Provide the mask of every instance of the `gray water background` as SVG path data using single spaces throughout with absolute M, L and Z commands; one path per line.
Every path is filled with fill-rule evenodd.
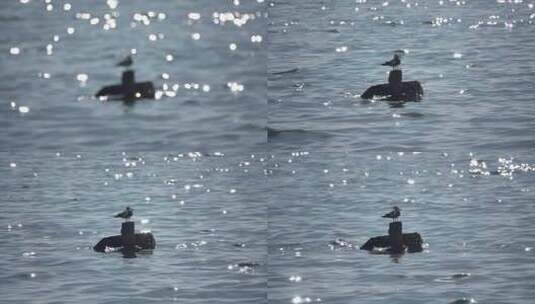
M 535 227 L 533 223 L 535 174 L 533 153 L 527 151 L 509 154 L 414 153 L 361 153 L 357 155 L 340 153 L 290 153 L 277 155 L 272 164 L 271 189 L 268 223 L 269 272 L 268 277 L 270 303 L 504 303 L 529 304 L 535 297 L 534 287 L 535 271 Z M 399 256 L 373 254 L 357 249 L 371 237 L 387 235 L 389 219 L 380 218 L 395 205 L 400 207 L 404 232 L 419 232 L 424 240 L 424 252 Z M 351 243 L 353 247 L 329 245 L 339 238 Z
M 255 1 L 243 1 L 237 5 L 230 1 L 120 1 L 117 7 L 108 5 L 108 1 L 51 1 L 52 10 L 48 11 L 45 1 L 31 1 L 25 4 L 14 0 L 0 2 L 0 19 L 2 35 L 0 39 L 0 97 L 1 133 L 0 146 L 3 151 L 39 150 L 98 151 L 148 150 L 155 151 L 183 149 L 187 151 L 201 150 L 206 151 L 224 148 L 231 150 L 237 146 L 254 147 L 266 142 L 266 97 L 265 75 L 266 65 L 265 40 L 259 43 L 250 41 L 253 35 L 266 36 L 265 6 Z M 102 101 L 92 96 L 103 86 L 120 83 L 122 69 L 114 65 L 132 51 L 136 50 L 133 67 L 138 81 L 153 81 L 158 90 L 168 92 L 157 100 L 143 100 L 130 107 L 118 102 Z M 230 13 L 240 17 L 246 14 L 250 17 L 246 23 L 239 26 L 230 21 L 214 24 L 214 13 Z M 243 84 L 243 91 L 233 93 L 228 86 L 229 82 Z M 106 30 L 106 15 L 115 21 L 117 27 Z M 87 74 L 88 80 L 82 83 L 77 78 L 79 74 Z M 19 106 L 29 107 L 29 113 L 19 113 Z M 200 13 L 200 19 L 189 18 L 190 13 Z M 11 54 L 11 48 L 19 48 L 20 54 Z M 46 47 L 52 45 L 52 53 L 48 56 Z M 229 47 L 232 43 L 238 46 L 233 52 Z M 201 36 L 198 40 L 192 39 L 195 32 Z M 209 92 L 202 91 L 204 84 L 209 86 Z M 71 5 L 70 10 L 63 10 L 66 3 Z M 166 59 L 167 54 L 173 56 L 172 62 Z M 74 33 L 68 34 L 68 28 L 74 28 Z M 186 87 L 198 84 L 198 89 Z M 172 89 L 175 84 L 180 85 L 177 90 Z M 55 43 L 54 34 L 60 39 Z M 11 101 L 17 105 L 12 109 Z
M 457 300 L 482 303 L 530 303 L 535 298 L 533 207 L 533 65 L 529 65 L 533 45 L 530 1 L 500 4 L 493 1 L 442 2 L 428 1 L 390 1 L 386 7 L 383 1 L 293 1 L 268 3 L 271 24 L 267 35 L 265 19 L 250 21 L 243 27 L 214 25 L 210 17 L 214 11 L 262 11 L 263 6 L 241 0 L 238 9 L 229 1 L 120 1 L 119 28 L 107 31 L 75 16 L 77 10 L 101 17 L 111 11 L 104 2 L 69 1 L 74 6 L 68 14 L 57 1 L 49 14 L 43 2 L 2 1 L 1 73 L 0 170 L 0 242 L 3 246 L 0 262 L 0 302 L 13 303 L 148 303 L 308 303 L 447 303 Z M 181 85 L 175 96 L 131 106 L 90 99 L 100 86 L 118 82 L 121 70 L 112 65 L 132 48 L 136 48 L 136 77 L 163 85 L 162 72 Z M 403 60 L 404 78 L 422 80 L 426 94 L 423 102 L 395 108 L 384 102 L 363 102 L 357 97 L 367 86 L 385 81 L 387 70 L 377 64 L 387 60 L 398 47 L 409 50 Z M 371 236 L 386 234 L 387 221 L 379 217 L 394 205 L 400 206 L 405 231 L 420 231 L 426 243 L 425 252 L 397 257 L 374 255 L 353 248 L 328 246 L 331 241 L 342 237 L 358 247 Z M 102 237 L 119 233 L 120 221 L 110 217 L 128 204 L 134 207 L 136 227 L 155 234 L 158 249 L 134 260 L 122 259 L 119 253 L 97 254 L 90 248 Z M 166 12 L 166 20 L 151 19 L 150 26 L 129 27 L 133 12 Z M 211 85 L 209 93 L 182 87 L 189 82 Z M 230 81 L 244 83 L 244 92 L 232 93 L 225 84 Z M 437 17 L 452 17 L 451 25 L 423 24 Z M 189 23 L 187 19 L 188 12 L 201 12 L 201 21 Z M 266 147 L 266 93 L 268 97 L 269 143 Z M 265 37 L 260 45 L 249 42 L 253 32 Z M 149 42 L 148 34 L 165 33 L 165 39 Z M 90 78 L 83 87 L 75 76 L 83 72 Z M 470 166 L 472 158 L 485 162 L 488 168 Z M 236 266 L 242 262 L 259 263 L 253 269 Z M 265 48 L 269 48 L 267 93 Z M 54 44 L 53 56 L 46 55 L 46 44 Z M 21 47 L 20 55 L 10 55 L 13 46 Z M 17 106 L 29 106 L 29 113 L 20 113 Z M 297 67 L 297 73 L 273 75 Z M 70 25 L 77 29 L 72 36 L 65 33 Z M 202 34 L 199 41 L 190 39 L 193 32 Z M 228 50 L 231 42 L 238 42 L 237 51 Z M 164 61 L 167 53 L 175 55 L 171 63 Z M 429 153 L 413 154 L 414 150 L 433 150 Z M 335 52 L 341 46 L 348 46 L 347 52 Z M 54 34 L 60 35 L 59 43 L 52 43 Z M 51 73 L 50 79 L 42 79 L 43 72 Z M 206 153 L 186 153 L 197 149 Z
M 146 154 L 96 153 L 35 154 L 31 153 L 12 155 L 0 153 L 1 166 L 0 173 L 4 180 L 1 184 L 0 241 L 3 245 L 0 262 L 0 302 L 5 303 L 263 303 L 266 298 L 267 185 L 264 181 L 264 161 L 260 155 L 248 155 L 241 157 L 229 157 L 218 154 L 212 155 L 150 153 Z M 136 259 L 123 259 L 120 253 L 97 253 L 91 248 L 103 237 L 120 234 L 121 220 L 112 217 L 127 205 L 133 207 L 136 230 L 154 233 L 157 248 L 151 253 L 138 254 Z M 256 263 L 257 267 L 239 267 L 237 263 Z
M 533 1 L 412 1 L 297 0 L 293 1 L 276 1 L 267 9 L 270 15 L 268 53 L 269 140 L 273 148 L 291 151 L 297 149 L 312 151 L 440 151 L 448 150 L 469 152 L 474 151 L 522 149 L 533 148 L 535 76 L 535 65 L 531 63 L 535 46 Z M 386 82 L 389 69 L 379 64 L 391 59 L 394 50 L 406 50 L 401 66 L 404 80 L 417 80 L 421 82 L 425 93 L 423 102 L 394 107 L 383 101 L 363 101 L 359 95 L 370 86 Z M 296 72 L 277 74 L 297 68 Z

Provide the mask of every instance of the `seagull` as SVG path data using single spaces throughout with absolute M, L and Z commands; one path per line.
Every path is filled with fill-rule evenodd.
M 392 218 L 393 223 L 400 215 L 400 208 L 399 208 L 396 206 L 394 206 L 392 211 L 382 216 L 384 218 Z
M 133 213 L 133 209 L 128 206 L 127 206 L 125 210 L 115 215 L 114 217 L 118 218 L 122 218 L 126 220 L 128 220 L 131 216 L 132 218 Z
M 401 64 L 400 56 L 397 54 L 395 54 L 392 60 L 386 62 L 381 65 L 386 66 L 391 66 L 393 69 L 397 67 Z
M 117 62 L 117 66 L 120 66 L 127 67 L 133 64 L 133 61 L 131 56 L 129 54 L 127 57 L 118 63 Z

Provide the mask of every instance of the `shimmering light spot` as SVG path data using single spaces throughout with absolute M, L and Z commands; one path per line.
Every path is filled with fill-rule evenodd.
M 67 29 L 67 33 L 70 35 L 74 34 L 75 33 L 75 29 L 72 27 L 68 27 Z
M 10 50 L 10 54 L 15 55 L 21 54 L 20 53 L 20 48 L 18 47 L 11 47 Z
M 18 111 L 19 109 L 19 112 L 24 114 L 29 112 L 30 111 L 29 107 L 25 106 L 19 106 Z
M 17 166 L 17 164 L 13 162 L 11 162 L 10 165 L 11 168 L 16 168 Z
M 256 43 L 261 43 L 263 39 L 264 38 L 260 35 L 255 34 L 251 36 L 251 42 Z
M 236 82 L 229 82 L 228 84 L 227 82 L 227 87 L 229 87 L 231 91 L 236 93 L 244 90 L 244 86 L 243 85 Z
M 133 55 L 137 54 L 137 49 L 133 48 L 130 50 L 131 55 L 132 54 Z
M 292 299 L 292 304 L 298 304 L 307 303 L 311 303 L 312 301 L 313 300 L 309 297 L 294 296 Z
M 117 0 L 107 0 L 107 2 L 106 2 L 110 9 L 116 9 L 119 3 L 119 1 Z
M 230 192 L 232 194 L 236 193 L 238 191 L 235 189 L 230 189 L 229 193 Z
M 162 73 L 161 77 L 163 78 L 161 79 L 166 79 L 166 80 L 170 78 L 169 74 L 167 73 Z
M 155 41 L 157 40 L 157 35 L 155 34 L 150 34 L 148 38 L 150 39 L 148 40 Z
M 199 20 L 201 16 L 199 13 L 194 12 L 190 12 L 188 15 L 188 18 L 192 20 Z
M 345 52 L 349 49 L 348 48 L 347 46 L 340 46 L 342 47 L 337 47 L 336 50 L 336 52 Z
M 210 87 L 210 86 L 206 84 L 205 83 L 202 87 L 203 92 L 209 92 L 211 88 Z
M 237 45 L 235 43 L 231 43 L 229 46 L 229 48 L 231 51 L 235 51 L 237 49 Z
M 165 58 L 166 58 L 166 60 L 170 62 L 171 60 L 172 62 L 174 58 L 173 55 L 169 54 L 167 54 Z
M 63 6 L 63 10 L 66 11 L 70 11 L 72 7 L 70 3 L 65 3 Z
M 46 47 L 46 52 L 48 56 L 49 54 L 49 56 L 53 54 L 53 46 L 52 44 L 48 44 Z
M 100 21 L 100 19 L 96 17 L 91 19 L 90 20 L 90 24 L 93 25 L 97 25 Z
M 200 38 L 200 34 L 198 33 L 192 33 L 191 36 L 192 39 L 195 40 L 199 40 Z
M 407 183 L 411 185 L 415 184 L 415 180 L 411 178 L 410 177 L 407 181 Z
M 88 75 L 86 74 L 78 74 L 76 77 L 77 80 L 81 82 L 86 82 L 88 79 Z
M 453 58 L 458 59 L 462 58 L 463 56 L 460 52 L 456 52 L 453 54 Z
M 30 273 L 30 277 L 33 278 L 37 277 L 36 276 L 36 274 L 34 273 Z

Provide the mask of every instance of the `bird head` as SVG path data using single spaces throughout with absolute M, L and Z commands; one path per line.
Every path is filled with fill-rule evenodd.
M 399 212 L 401 209 L 399 207 L 395 206 L 393 207 L 394 211 L 395 211 Z

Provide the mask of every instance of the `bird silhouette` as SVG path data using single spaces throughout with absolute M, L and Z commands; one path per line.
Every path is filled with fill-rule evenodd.
M 132 65 L 133 64 L 133 60 L 131 56 L 129 54 L 127 57 L 118 63 L 117 62 L 117 66 L 128 67 Z
M 122 218 L 126 220 L 131 219 L 129 218 L 133 216 L 133 209 L 128 206 L 127 206 L 125 210 L 115 215 L 114 217 L 118 218 Z
M 401 64 L 400 56 L 397 54 L 395 54 L 392 60 L 386 62 L 381 65 L 386 66 L 390 66 L 394 69 L 395 68 Z
M 391 218 L 393 222 L 400 216 L 400 208 L 399 208 L 396 206 L 394 206 L 392 211 L 382 216 L 384 218 Z

